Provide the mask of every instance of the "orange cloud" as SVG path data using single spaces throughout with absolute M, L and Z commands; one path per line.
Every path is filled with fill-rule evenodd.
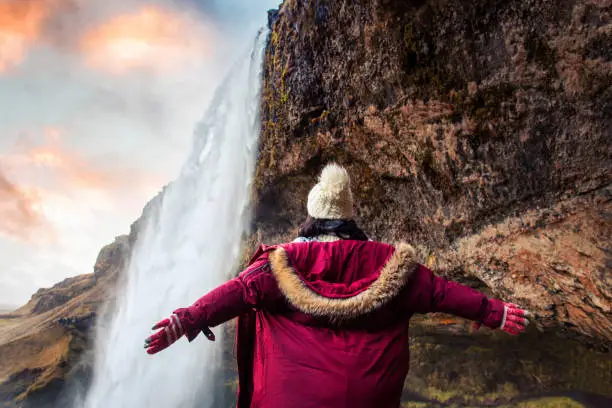
M 182 15 L 175 12 L 157 7 L 149 6 L 136 13 L 118 16 L 86 33 L 81 42 L 81 48 L 84 53 L 89 64 L 96 68 L 116 74 L 120 74 L 132 69 L 147 68 L 167 70 L 183 66 L 191 58 L 202 59 L 202 54 L 209 51 L 210 46 L 206 41 L 208 36 L 202 24 L 189 19 L 188 15 Z
M 71 51 L 77 50 L 82 53 L 88 66 L 115 74 L 121 74 L 133 69 L 146 69 L 167 70 L 189 65 L 194 59 L 200 62 L 210 50 L 213 42 L 211 39 L 212 25 L 203 23 L 203 15 L 194 18 L 194 12 L 181 12 L 156 6 L 147 6 L 136 12 L 119 15 L 97 26 L 88 27 L 91 23 L 91 17 L 79 12 L 87 8 L 88 0 L 0 0 L 0 74 L 18 66 L 26 57 L 31 48 L 38 42 Z
M 116 190 L 132 186 L 138 188 L 140 182 L 151 182 L 150 178 L 144 174 L 108 163 L 108 167 L 100 167 L 90 163 L 84 158 L 74 151 L 64 150 L 59 147 L 46 146 L 34 149 L 28 153 L 32 163 L 36 165 L 45 167 L 50 170 L 54 171 L 59 180 L 71 188 L 95 190 Z
M 123 161 L 111 158 L 107 161 L 91 160 L 82 152 L 71 147 L 65 137 L 65 132 L 59 128 L 50 127 L 37 132 L 45 137 L 35 142 L 34 138 L 15 146 L 16 150 L 12 154 L 0 155 L 0 215 L 0 234 L 31 243 L 57 242 L 66 225 L 89 221 L 93 211 L 125 211 L 125 205 L 142 205 L 167 182 L 167 177 L 146 169 L 139 168 Z
M 67 146 L 63 139 L 63 130 L 55 127 L 48 127 L 43 130 L 44 141 L 36 143 L 31 140 L 22 142 L 16 145 L 17 149 L 13 154 L 0 156 L 3 161 L 20 180 L 39 180 L 34 184 L 38 187 L 57 192 L 71 193 L 80 189 L 93 190 L 111 194 L 128 190 L 132 192 L 143 191 L 149 193 L 162 187 L 167 181 L 166 177 L 153 171 L 144 170 L 125 162 L 118 162 L 109 157 L 108 161 L 92 160 L 81 152 Z
M 40 35 L 43 23 L 49 12 L 50 2 L 43 0 L 0 0 L 0 73 L 4 72 L 18 65 L 25 57 L 29 49 Z
M 0 173 L 0 233 L 16 238 L 29 240 L 34 232 L 39 229 L 46 229 L 48 226 L 41 212 L 41 201 L 37 194 L 34 190 L 28 191 L 19 188 L 9 181 L 3 173 Z

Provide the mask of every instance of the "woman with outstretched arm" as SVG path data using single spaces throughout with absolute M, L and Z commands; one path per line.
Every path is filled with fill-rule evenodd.
M 237 277 L 214 289 L 187 308 L 180 308 L 153 327 L 157 332 L 144 341 L 147 353 L 154 354 L 168 347 L 184 335 L 191 342 L 202 330 L 211 341 L 215 338 L 210 329 L 238 316 L 237 345 L 239 384 L 237 408 L 300 408 L 355 407 L 398 408 L 409 365 L 408 327 L 411 316 L 416 313 L 442 312 L 472 320 L 480 325 L 518 335 L 528 324 L 528 312 L 513 304 L 490 298 L 476 290 L 438 276 L 417 261 L 414 248 L 409 243 L 387 244 L 369 240 L 353 221 L 353 203 L 349 176 L 345 169 L 333 163 L 323 169 L 319 181 L 308 194 L 308 217 L 294 242 L 270 246 L 261 245 L 245 270 Z

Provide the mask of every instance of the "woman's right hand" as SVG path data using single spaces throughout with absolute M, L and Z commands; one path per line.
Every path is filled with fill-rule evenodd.
M 520 333 L 525 331 L 529 323 L 530 323 L 528 317 L 531 315 L 529 311 L 521 308 L 515 304 L 511 303 L 505 303 L 504 301 L 503 313 L 500 325 L 498 328 L 509 334 L 516 336 Z M 476 322 L 473 329 L 477 330 L 480 328 L 482 323 Z
M 501 324 L 500 329 L 512 335 L 517 335 L 521 332 L 524 332 L 529 323 L 528 317 L 530 316 L 529 311 L 522 309 L 515 304 L 509 303 L 504 303 L 504 312 Z

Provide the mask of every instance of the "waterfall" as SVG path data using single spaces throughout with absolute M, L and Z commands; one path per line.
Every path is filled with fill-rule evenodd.
M 96 345 L 92 384 L 85 398 L 75 405 L 87 408 L 169 408 L 219 406 L 214 400 L 215 376 L 220 364 L 223 338 L 219 328 L 213 329 L 218 340 L 210 343 L 202 333 L 191 344 L 184 337 L 167 349 L 153 356 L 148 355 L 143 348 L 144 339 L 151 334 L 152 325 L 170 314 L 174 309 L 190 305 L 198 298 L 228 279 L 237 264 L 240 238 L 249 220 L 247 212 L 251 181 L 255 163 L 260 125 L 259 116 L 259 101 L 263 57 L 268 31 L 263 28 L 257 36 L 251 50 L 237 62 L 217 91 L 209 108 L 195 132 L 193 148 L 178 178 L 169 184 L 161 196 L 151 202 L 139 227 L 139 233 L 126 272 L 125 282 L 108 322 L 99 322 L 96 331 Z

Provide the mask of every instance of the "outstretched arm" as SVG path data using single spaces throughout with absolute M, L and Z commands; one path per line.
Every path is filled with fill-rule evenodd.
M 259 309 L 273 304 L 279 300 L 282 296 L 270 271 L 267 255 L 264 255 L 250 266 L 237 277 L 214 289 L 196 301 L 190 307 L 175 309 L 171 316 L 154 325 L 153 330 L 162 329 L 145 340 L 145 347 L 148 354 L 154 354 L 168 347 L 184 335 L 191 341 L 196 338 L 200 331 L 204 331 L 209 340 L 214 340 L 214 336 L 209 329 L 247 312 L 252 309 Z
M 430 270 L 421 264 L 411 277 L 408 289 L 409 308 L 418 313 L 444 312 L 475 321 L 478 328 L 481 324 L 493 329 L 500 329 L 512 335 L 516 335 L 523 331 L 528 324 L 528 312 L 511 303 L 506 303 L 496 299 L 490 299 L 484 294 L 470 287 L 448 280 L 436 275 Z

